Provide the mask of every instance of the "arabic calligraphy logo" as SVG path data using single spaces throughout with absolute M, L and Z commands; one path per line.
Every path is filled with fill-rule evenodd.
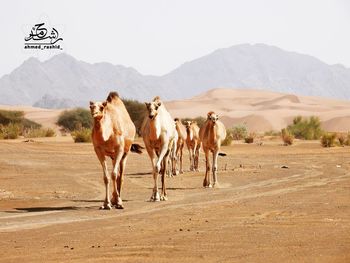
M 60 45 L 55 43 L 64 39 L 60 37 L 58 31 L 54 28 L 52 28 L 51 32 L 48 36 L 48 30 L 44 27 L 45 23 L 41 23 L 34 26 L 33 26 L 29 35 L 29 36 L 24 38 L 25 42 L 25 44 L 24 48 L 27 49 L 42 49 L 40 50 L 49 49 L 62 49 Z

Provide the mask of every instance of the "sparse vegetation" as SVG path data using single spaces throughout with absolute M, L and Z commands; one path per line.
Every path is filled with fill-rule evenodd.
M 227 129 L 226 132 L 226 136 L 225 140 L 222 141 L 221 145 L 223 146 L 227 146 L 231 145 L 232 141 L 233 141 L 232 130 L 233 129 Z
M 248 143 L 249 144 L 254 142 L 254 138 L 256 137 L 255 133 L 250 133 L 249 135 L 244 138 L 245 143 Z
M 72 136 L 74 140 L 74 142 L 79 143 L 87 142 L 91 142 L 92 140 L 91 136 L 91 132 L 92 132 L 90 128 L 81 128 L 80 130 L 76 130 L 71 133 Z
M 335 142 L 336 138 L 337 137 L 335 133 L 325 133 L 321 138 L 321 145 L 324 147 L 331 147 L 335 146 Z
M 341 134 L 337 134 L 337 138 L 340 146 L 344 146 L 346 142 L 347 138 L 344 134 L 340 133 Z
M 147 115 L 147 111 L 145 106 L 144 104 L 139 102 L 140 101 L 133 100 L 123 99 L 123 101 L 128 112 L 136 128 L 137 133 L 140 135 L 141 126 L 146 115 Z
M 54 137 L 56 134 L 54 130 L 50 128 L 45 128 L 47 129 L 41 128 L 37 128 L 39 129 L 29 129 L 24 135 L 25 138 L 29 138 L 46 137 Z
M 290 134 L 299 139 L 312 140 L 320 139 L 324 132 L 321 128 L 321 124 L 319 118 L 314 116 L 312 116 L 309 118 L 304 118 L 300 116 L 298 116 L 294 118 L 293 123 L 287 127 L 287 129 L 290 133 Z
M 245 138 L 246 136 L 247 138 L 248 132 L 247 127 L 243 124 L 239 124 L 235 126 L 232 129 L 232 135 L 234 140 L 241 140 Z
M 294 136 L 287 130 L 289 129 L 282 129 L 281 132 L 281 137 L 283 141 L 285 146 L 292 145 L 294 141 Z
M 15 139 L 19 137 L 19 136 L 23 136 L 33 129 L 40 129 L 41 125 L 28 119 L 24 118 L 24 112 L 22 111 L 14 111 L 0 110 L 0 139 Z
M 81 108 L 77 108 L 72 110 L 67 110 L 61 113 L 58 118 L 57 124 L 62 127 L 69 131 L 81 130 L 83 128 L 91 128 L 93 122 L 91 114 L 89 110 Z
M 264 134 L 264 136 L 281 136 L 281 132 L 279 131 L 269 130 L 271 131 L 266 131 Z

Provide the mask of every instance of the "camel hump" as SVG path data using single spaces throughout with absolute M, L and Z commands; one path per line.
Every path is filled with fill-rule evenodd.
M 117 92 L 113 91 L 111 92 L 110 92 L 107 98 L 107 102 L 111 103 L 114 99 L 119 98 L 119 94 Z

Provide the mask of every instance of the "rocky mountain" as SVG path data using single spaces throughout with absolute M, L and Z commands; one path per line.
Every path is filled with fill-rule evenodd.
M 86 106 L 89 100 L 103 100 L 110 90 L 117 90 L 122 97 L 146 101 L 159 94 L 165 100 L 188 98 L 216 87 L 227 87 L 245 89 L 264 89 L 273 91 L 305 95 L 350 99 L 350 69 L 339 65 L 329 65 L 311 56 L 285 51 L 275 47 L 262 44 L 251 45 L 244 44 L 223 49 L 219 49 L 208 55 L 186 63 L 167 74 L 162 76 L 144 76 L 132 68 L 103 62 L 92 64 L 77 60 L 71 56 L 63 53 L 43 62 L 33 58 L 27 60 L 10 74 L 3 76 L 0 80 L 0 104 L 13 105 L 34 105 L 47 108 L 79 106 Z

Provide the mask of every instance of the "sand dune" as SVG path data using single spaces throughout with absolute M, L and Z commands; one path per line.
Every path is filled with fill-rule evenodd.
M 208 111 L 212 110 L 216 112 L 220 115 L 222 120 L 228 127 L 239 124 L 246 124 L 250 131 L 261 132 L 271 130 L 279 130 L 290 124 L 295 116 L 317 116 L 321 119 L 323 128 L 328 131 L 334 131 L 345 132 L 350 131 L 350 101 L 337 100 L 318 97 L 297 96 L 297 95 L 279 93 L 261 90 L 246 90 L 218 88 L 187 100 L 177 101 L 171 101 L 166 103 L 167 107 L 173 116 L 182 118 L 189 117 L 205 116 Z
M 345 132 L 350 131 L 350 101 L 337 100 L 318 97 L 307 97 L 261 90 L 249 90 L 218 88 L 199 95 L 190 99 L 165 102 L 166 106 L 173 117 L 181 117 L 179 118 L 205 116 L 207 112 L 212 110 L 218 113 L 226 126 L 231 127 L 238 124 L 246 124 L 250 131 L 261 132 L 272 130 L 279 130 L 290 124 L 295 116 L 317 116 L 321 119 L 323 128 L 328 131 L 332 131 Z M 58 115 L 62 110 L 43 109 L 39 108 L 24 106 L 0 106 L 0 109 L 24 110 L 26 117 L 39 123 L 46 127 L 55 127 Z

